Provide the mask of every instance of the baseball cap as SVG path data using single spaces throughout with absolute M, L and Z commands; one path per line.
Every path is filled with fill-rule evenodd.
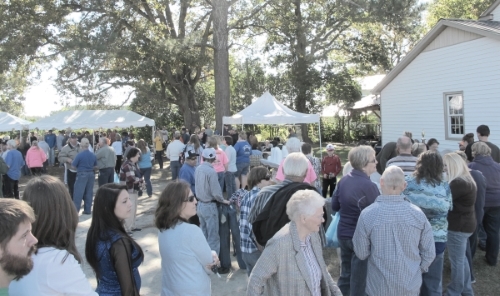
M 211 148 L 205 148 L 202 153 L 202 157 L 208 159 L 214 159 L 216 157 L 216 153 L 215 149 Z
M 71 132 L 70 134 L 70 138 L 77 138 L 77 134 L 75 132 Z
M 326 150 L 328 151 L 335 150 L 335 145 L 331 144 L 329 144 L 326 146 Z
M 185 152 L 185 157 L 186 159 L 190 158 L 194 158 L 200 155 L 196 153 L 193 152 L 195 151 L 190 151 L 192 150 Z

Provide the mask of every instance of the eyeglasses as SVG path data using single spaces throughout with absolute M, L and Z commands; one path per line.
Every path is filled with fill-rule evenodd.
M 271 179 L 271 175 L 267 175 L 261 180 L 264 180 L 269 181 Z
M 370 160 L 369 163 L 376 163 L 376 159 L 372 159 L 374 160 Z
M 193 195 L 192 195 L 188 197 L 186 201 L 185 199 L 185 202 L 193 202 L 194 201 L 196 197 Z

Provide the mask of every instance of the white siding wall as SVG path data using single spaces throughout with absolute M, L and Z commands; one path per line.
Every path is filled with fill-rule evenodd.
M 440 150 L 449 149 L 458 149 L 457 140 L 445 140 L 445 127 L 443 101 L 443 93 L 448 92 L 463 91 L 464 98 L 465 128 L 466 132 L 475 132 L 477 126 L 481 124 L 489 125 L 491 132 L 490 141 L 500 146 L 500 42 L 489 38 L 481 38 L 475 40 L 427 52 L 423 52 L 398 75 L 381 93 L 382 129 L 383 144 L 395 140 L 406 130 L 413 132 L 414 138 L 421 139 L 421 130 L 425 130 L 425 139 L 436 138 L 440 143 Z
M 491 14 L 493 14 L 493 20 L 496 21 L 500 21 L 500 6 L 499 4 L 496 8 L 496 9 L 493 10 Z

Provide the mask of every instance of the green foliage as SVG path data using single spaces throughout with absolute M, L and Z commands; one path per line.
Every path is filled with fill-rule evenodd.
M 494 0 L 434 0 L 430 5 L 428 11 L 426 22 L 429 29 L 433 27 L 441 18 L 447 18 L 466 19 L 477 20 L 482 13 L 492 4 L 496 1 Z

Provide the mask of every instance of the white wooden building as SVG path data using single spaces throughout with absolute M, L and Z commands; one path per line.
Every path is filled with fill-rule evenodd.
M 451 19 L 442 19 L 435 26 L 381 82 L 371 92 L 381 97 L 382 144 L 396 140 L 405 131 L 411 131 L 415 139 L 420 139 L 423 130 L 426 139 L 435 138 L 440 142 L 440 150 L 456 150 L 464 133 L 476 133 L 477 126 L 485 123 L 491 130 L 490 141 L 500 146 L 500 0 L 497 0 L 481 17 L 479 21 Z

